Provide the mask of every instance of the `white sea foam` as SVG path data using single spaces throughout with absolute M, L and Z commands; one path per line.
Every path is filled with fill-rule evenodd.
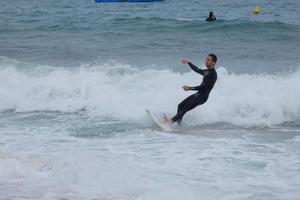
M 12 147 L 8 149 L 0 150 L 0 196 L 4 199 L 95 199 L 108 200 L 116 199 L 133 200 L 198 199 L 275 199 L 294 199 L 299 196 L 299 155 L 298 151 L 299 141 L 292 138 L 288 141 L 282 139 L 280 134 L 272 133 L 272 140 L 260 133 L 254 135 L 250 132 L 238 133 L 221 131 L 217 137 L 210 137 L 211 133 L 205 135 L 205 131 L 198 135 L 176 134 L 167 134 L 161 135 L 150 130 L 138 131 L 130 131 L 119 137 L 53 143 L 49 146 L 49 140 L 58 139 L 56 135 L 43 133 L 26 139 L 13 136 L 18 141 L 12 146 L 20 152 L 8 153 Z M 29 141 L 33 139 L 37 140 L 39 145 L 30 145 Z M 71 139 L 70 137 L 61 132 L 59 138 Z M 34 146 L 30 152 L 30 146 Z
M 13 110 L 18 112 L 37 111 L 49 111 L 72 112 L 84 109 L 89 115 L 93 115 L 121 120 L 142 120 L 146 119 L 145 108 L 149 109 L 158 115 L 166 111 L 170 116 L 174 114 L 178 103 L 193 92 L 183 92 L 181 88 L 182 84 L 198 85 L 202 78 L 193 72 L 183 74 L 169 70 L 141 70 L 117 63 L 101 65 L 80 67 L 75 69 L 59 68 L 45 69 L 41 66 L 28 71 L 12 66 L 7 67 L 3 66 L 0 71 L 0 111 Z M 229 74 L 224 66 L 217 69 L 218 75 L 218 80 L 207 103 L 190 112 L 186 117 L 194 124 L 225 122 L 236 125 L 249 126 L 268 126 L 289 121 L 300 121 L 300 91 L 298 87 L 300 83 L 300 70 L 290 74 L 281 75 L 255 74 Z

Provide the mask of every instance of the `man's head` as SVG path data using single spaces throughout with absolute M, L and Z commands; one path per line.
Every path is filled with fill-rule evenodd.
M 214 54 L 209 54 L 206 59 L 206 60 L 205 64 L 208 69 L 213 68 L 215 65 L 217 61 L 217 56 Z

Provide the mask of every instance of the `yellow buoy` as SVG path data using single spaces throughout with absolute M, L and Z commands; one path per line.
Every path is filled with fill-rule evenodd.
M 254 5 L 253 7 L 253 11 L 255 14 L 259 14 L 261 11 L 260 7 L 258 5 Z

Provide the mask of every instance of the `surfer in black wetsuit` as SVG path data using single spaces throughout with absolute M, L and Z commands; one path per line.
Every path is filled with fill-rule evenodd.
M 198 86 L 193 87 L 185 85 L 182 87 L 184 91 L 189 91 L 191 90 L 198 91 L 192 95 L 188 97 L 179 104 L 178 107 L 177 114 L 170 120 L 164 113 L 164 117 L 165 123 L 172 123 L 177 122 L 179 126 L 181 122 L 183 117 L 186 113 L 187 112 L 193 109 L 197 106 L 205 103 L 206 102 L 213 87 L 217 79 L 217 73 L 214 67 L 217 61 L 217 57 L 213 54 L 209 54 L 206 59 L 206 63 L 205 64 L 207 68 L 208 69 L 201 69 L 197 67 L 187 60 L 183 59 L 181 64 L 188 64 L 191 68 L 191 69 L 197 73 L 201 74 L 203 77 L 202 83 Z
M 211 11 L 210 10 L 209 15 L 206 19 L 206 21 L 210 21 L 208 22 L 216 20 L 216 17 L 215 17 L 213 12 Z

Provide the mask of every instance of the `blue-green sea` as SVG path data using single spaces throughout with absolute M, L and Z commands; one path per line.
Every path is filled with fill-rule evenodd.
M 168 0 L 152 3 L 96 3 L 92 0 L 58 0 L 54 1 L 38 0 L 1 0 L 0 5 L 0 200 L 189 200 L 251 200 L 256 199 L 293 200 L 300 199 L 300 9 L 300 0 L 260 0 L 252 1 L 230 0 Z M 199 85 L 202 79 L 179 61 L 184 57 L 203 69 L 206 56 L 213 52 L 219 57 L 216 67 L 218 79 L 207 102 L 185 115 L 181 129 L 165 133 L 155 126 L 145 111 L 149 108 L 160 120 L 164 112 L 171 116 L 176 113 L 177 104 L 193 92 L 182 92 L 182 85 Z M 213 11 L 217 19 L 214 23 L 205 21 L 209 11 Z M 256 3 L 261 9 L 261 13 L 253 15 L 253 7 Z

